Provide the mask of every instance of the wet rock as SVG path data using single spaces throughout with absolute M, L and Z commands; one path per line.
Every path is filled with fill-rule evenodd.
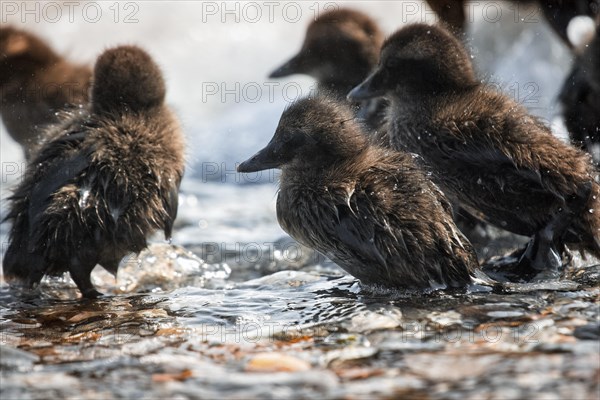
M 353 346 L 327 352 L 322 358 L 322 363 L 326 366 L 334 366 L 349 365 L 350 362 L 369 358 L 378 353 L 378 349 L 373 347 Z
M 40 357 L 34 354 L 8 346 L 0 344 L 0 371 L 19 371 L 24 372 L 32 369 L 35 363 L 39 362 Z
M 366 310 L 355 315 L 349 320 L 342 323 L 341 326 L 348 330 L 350 332 L 355 332 L 362 333 L 367 331 L 371 331 L 383 329 L 392 329 L 398 327 L 402 321 L 402 314 L 399 309 L 392 307 L 388 307 L 377 311 L 377 312 Z
M 305 361 L 291 356 L 280 353 L 261 353 L 253 356 L 248 362 L 245 367 L 245 370 L 251 372 L 288 372 L 307 371 L 311 369 L 311 365 Z
M 593 323 L 581 326 L 575 328 L 573 334 L 577 338 L 583 340 L 591 340 L 600 341 L 600 323 L 596 322 L 598 323 Z

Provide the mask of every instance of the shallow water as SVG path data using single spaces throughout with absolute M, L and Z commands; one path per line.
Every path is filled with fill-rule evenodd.
M 169 100 L 182 119 L 190 147 L 173 244 L 165 244 L 158 234 L 149 250 L 124 260 L 116 278 L 101 270 L 94 271 L 94 283 L 107 297 L 94 301 L 80 300 L 69 277 L 46 279 L 35 292 L 17 292 L 0 283 L 0 395 L 1 399 L 44 398 L 416 398 L 557 398 L 598 399 L 600 375 L 600 267 L 597 260 L 582 260 L 577 256 L 559 280 L 491 288 L 474 286 L 467 291 L 418 293 L 370 291 L 318 254 L 293 242 L 278 226 L 275 217 L 276 175 L 271 172 L 253 176 L 234 174 L 235 164 L 252 154 L 269 140 L 280 114 L 293 95 L 282 90 L 285 83 L 305 94 L 313 87 L 310 79 L 295 77 L 278 82 L 272 97 L 268 95 L 266 74 L 298 49 L 306 26 L 314 12 L 337 2 L 298 2 L 303 15 L 297 20 L 276 13 L 270 22 L 266 5 L 259 3 L 265 17 L 252 23 L 242 10 L 237 23 L 233 14 L 222 18 L 221 2 L 137 2 L 136 24 L 115 23 L 109 3 L 100 3 L 105 16 L 97 23 L 65 19 L 55 22 L 26 20 L 22 25 L 19 15 L 8 16 L 8 21 L 44 35 L 60 50 L 81 61 L 89 61 L 106 46 L 124 42 L 144 44 L 163 67 L 169 83 Z M 555 95 L 569 67 L 570 55 L 542 23 L 514 22 L 514 11 L 504 4 L 502 21 L 483 18 L 481 8 L 474 12 L 469 46 L 480 71 L 543 118 L 555 121 Z M 434 20 L 420 2 L 351 2 L 376 17 L 388 33 L 406 21 Z M 2 199 L 18 179 L 23 159 L 2 128 Z M 236 87 L 258 84 L 262 91 L 257 101 L 240 89 L 237 97 L 222 90 Z M 6 243 L 7 224 L 0 225 L 1 241 Z M 121 9 L 121 19 L 134 9 Z M 206 13 L 215 4 L 217 14 Z
M 169 278 L 163 284 L 146 256 L 140 268 L 128 263 L 115 285 L 107 274 L 96 274 L 96 284 L 107 293 L 119 293 L 127 281 L 129 294 L 117 294 L 97 301 L 57 300 L 54 296 L 76 295 L 71 283 L 59 280 L 43 282 L 43 297 L 16 297 L 4 287 L 0 292 L 2 398 L 99 398 L 180 396 L 184 398 L 335 398 L 408 397 L 480 398 L 492 392 L 494 398 L 597 398 L 600 330 L 598 305 L 600 265 L 570 270 L 561 281 L 511 286 L 500 292 L 478 290 L 453 293 L 370 293 L 335 269 L 316 271 L 314 266 L 278 272 L 242 282 L 228 280 L 230 269 L 222 265 L 205 265 L 183 251 L 163 245 L 150 248 L 156 254 L 166 253 L 174 262 L 161 264 L 160 274 Z M 161 285 L 181 284 L 180 288 L 163 292 Z

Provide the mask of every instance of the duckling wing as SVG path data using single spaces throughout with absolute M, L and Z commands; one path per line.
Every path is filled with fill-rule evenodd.
M 452 166 L 460 165 L 468 169 L 474 176 L 479 177 L 489 184 L 495 182 L 495 186 L 499 188 L 504 192 L 509 192 L 514 188 L 526 187 L 528 193 L 538 192 L 540 194 L 546 194 L 550 192 L 556 195 L 551 187 L 544 182 L 540 168 L 525 164 L 511 157 L 499 147 L 490 142 L 472 142 L 464 143 L 457 140 L 443 142 L 438 145 L 439 152 L 448 162 Z
M 86 152 L 74 152 L 70 157 L 53 160 L 44 173 L 42 178 L 32 185 L 28 211 L 29 217 L 29 225 L 30 231 L 39 224 L 41 218 L 50 201 L 52 194 L 62 187 L 73 181 L 78 175 L 90 165 L 90 160 Z M 67 147 L 77 146 L 84 138 L 84 134 L 80 133 L 75 133 L 56 140 L 53 144 L 50 149 L 64 149 Z M 49 159 L 50 155 L 46 154 L 41 154 L 39 158 L 44 160 Z M 30 186 L 25 184 L 22 188 L 29 191 Z
M 538 118 L 529 114 L 526 109 L 501 94 L 486 90 L 481 90 L 475 95 L 475 100 L 463 101 L 444 107 L 430 129 L 436 132 L 430 140 L 435 141 L 428 147 L 434 151 L 427 159 L 442 163 L 443 170 L 453 170 L 461 175 L 472 173 L 473 177 L 493 183 L 494 178 L 498 180 L 498 187 L 502 190 L 527 187 L 528 194 L 535 190 L 536 195 L 551 195 L 560 199 L 565 191 L 573 193 L 575 189 L 568 181 L 578 179 L 579 170 L 587 170 L 586 162 L 559 139 L 555 137 L 545 123 Z
M 439 145 L 440 153 L 449 159 L 462 162 L 474 166 L 479 166 L 488 167 L 491 165 L 495 167 L 498 166 L 515 166 L 514 161 L 501 151 L 498 149 L 491 146 L 485 146 L 471 143 L 467 144 L 451 143 L 446 142 Z
M 387 263 L 385 258 L 381 251 L 377 248 L 375 241 L 375 226 L 376 216 L 369 207 L 365 207 L 361 204 L 357 204 L 355 200 L 353 205 L 358 206 L 356 211 L 351 208 L 346 204 L 340 204 L 336 205 L 338 220 L 332 229 L 336 236 L 345 247 L 355 253 L 355 256 L 364 263 L 369 264 L 375 263 L 384 266 L 387 270 Z
M 341 266 L 360 279 L 364 283 L 386 284 L 400 286 L 423 283 L 411 273 L 415 265 L 426 265 L 422 244 L 410 229 L 402 229 L 395 214 L 389 214 L 375 195 L 358 187 L 346 204 L 337 203 L 338 223 L 332 228 L 344 251 L 339 252 L 348 259 L 339 261 Z

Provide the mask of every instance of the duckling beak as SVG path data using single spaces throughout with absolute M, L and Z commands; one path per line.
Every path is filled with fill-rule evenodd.
M 266 147 L 261 150 L 247 160 L 243 162 L 237 167 L 237 171 L 243 173 L 249 173 L 256 172 L 269 169 L 277 168 L 281 166 L 281 162 L 272 148 L 272 144 L 270 142 Z
M 347 96 L 348 100 L 353 102 L 367 100 L 369 99 L 383 96 L 385 92 L 383 85 L 381 85 L 381 82 L 379 70 L 375 70 L 369 77 L 360 84 L 350 91 Z
M 302 53 L 299 53 L 278 68 L 273 71 L 269 76 L 269 78 L 279 78 L 303 72 L 301 70 L 301 66 L 303 62 L 302 57 Z

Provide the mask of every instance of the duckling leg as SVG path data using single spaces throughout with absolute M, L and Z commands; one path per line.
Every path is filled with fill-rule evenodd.
M 535 235 L 528 244 L 519 262 L 519 271 L 528 272 L 539 273 L 543 272 L 543 276 L 549 278 L 557 276 L 562 268 L 562 252 L 554 242 L 554 237 L 555 231 L 549 226 L 547 226 Z
M 111 260 L 102 260 L 99 264 L 106 270 L 114 276 L 116 277 L 121 259 L 113 259 Z
M 103 296 L 103 294 L 97 291 L 91 282 L 91 273 L 97 263 L 88 262 L 84 263 L 77 259 L 73 259 L 69 266 L 69 271 L 72 278 L 76 284 L 84 298 L 93 299 Z
M 39 284 L 44 276 L 44 271 L 45 261 L 42 255 L 35 253 L 30 254 L 28 261 L 29 267 L 29 274 L 27 279 L 27 283 L 30 288 L 32 288 Z
M 537 275 L 539 277 L 554 277 L 558 275 L 562 266 L 562 255 L 565 249 L 562 239 L 566 231 L 574 219 L 583 212 L 592 190 L 592 184 L 590 183 L 582 186 L 578 192 L 567 200 L 564 208 L 556 212 L 550 222 L 532 238 L 519 262 L 519 267 L 526 269 L 543 272 Z
M 45 268 L 45 260 L 38 252 L 26 252 L 27 245 L 18 246 L 15 239 L 9 246 L 5 254 L 3 262 L 3 269 L 4 279 L 12 284 L 18 282 L 25 285 L 29 288 L 35 287 L 43 279 Z

